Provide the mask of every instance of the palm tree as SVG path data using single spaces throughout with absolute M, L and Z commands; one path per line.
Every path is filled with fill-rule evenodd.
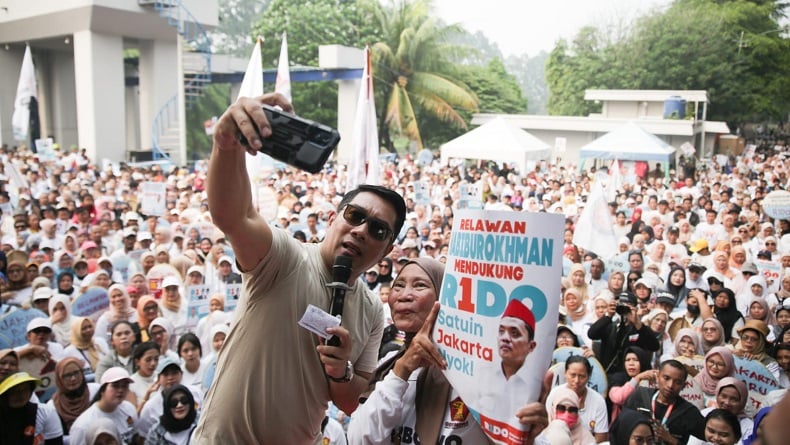
M 391 146 L 389 135 L 390 131 L 416 142 L 418 149 L 424 148 L 415 111 L 434 115 L 442 121 L 466 129 L 466 122 L 457 110 L 477 111 L 478 102 L 476 95 L 454 76 L 456 65 L 450 61 L 456 55 L 462 54 L 466 48 L 446 43 L 453 34 L 463 32 L 458 25 L 445 26 L 428 14 L 431 7 L 430 0 L 396 0 L 399 2 L 388 8 L 380 5 L 374 9 L 378 21 L 382 31 L 383 39 L 372 46 L 374 80 L 386 99 L 382 102 L 383 118 L 380 125 L 380 132 L 387 146 Z

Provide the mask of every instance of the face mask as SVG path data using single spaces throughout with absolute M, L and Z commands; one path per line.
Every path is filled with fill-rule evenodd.
M 687 305 L 687 309 L 690 314 L 694 316 L 699 316 L 700 314 L 700 307 L 697 305 Z
M 579 414 L 571 414 L 567 412 L 563 413 L 556 413 L 556 419 L 564 421 L 568 426 L 569 428 L 573 428 L 578 422 L 579 418 Z

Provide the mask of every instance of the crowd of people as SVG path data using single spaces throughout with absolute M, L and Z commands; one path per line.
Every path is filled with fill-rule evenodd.
M 250 217 L 234 201 L 248 199 L 250 194 L 207 190 L 207 178 L 216 166 L 200 162 L 192 169 L 91 163 L 77 148 L 58 154 L 54 161 L 41 162 L 32 151 L 0 150 L 0 244 L 0 316 L 38 309 L 26 325 L 26 342 L 0 350 L 0 443 L 144 443 L 157 444 L 222 443 L 221 424 L 244 423 L 250 436 L 235 436 L 251 444 L 261 437 L 284 439 L 265 430 L 275 423 L 294 437 L 323 437 L 327 443 L 406 443 L 417 437 L 429 444 L 453 434 L 470 444 L 487 441 L 478 423 L 448 422 L 446 406 L 458 395 L 440 372 L 444 363 L 429 340 L 462 184 L 477 185 L 485 209 L 562 213 L 565 217 L 564 260 L 557 345 L 579 351 L 564 363 L 564 383 L 546 391 L 541 401 L 513 413 L 523 424 L 536 426 L 529 440 L 539 443 L 666 443 L 764 444 L 762 424 L 790 383 L 790 221 L 770 219 L 760 203 L 769 192 L 788 188 L 788 169 L 784 151 L 752 152 L 706 170 L 668 171 L 665 177 L 647 174 L 627 182 L 610 205 L 618 255 L 606 259 L 573 244 L 574 227 L 601 172 L 542 162 L 527 173 L 496 165 L 454 166 L 422 164 L 407 156 L 382 165 L 381 188 L 345 190 L 345 169 L 333 163 L 313 176 L 289 167 L 271 171 L 259 183 L 277 196 L 274 217 L 260 226 L 262 211 Z M 285 318 L 302 316 L 292 307 L 254 296 L 268 292 L 298 295 L 316 292 L 331 278 L 331 255 L 338 249 L 365 258 L 354 265 L 353 298 L 376 295 L 369 306 L 343 314 L 343 329 L 332 330 L 342 346 L 318 343 Z M 776 384 L 776 392 L 756 394 L 736 374 L 738 360 L 760 363 Z M 166 214 L 141 214 L 143 182 L 166 183 Z M 187 290 L 192 286 L 209 286 L 210 313 L 196 325 L 189 323 Z M 252 392 L 276 385 L 288 386 L 299 403 L 281 401 L 283 410 L 269 410 Z M 74 316 L 71 303 L 85 294 L 105 296 L 107 310 L 90 316 Z M 225 310 L 228 285 L 243 283 L 248 299 L 233 310 Z M 343 222 L 353 230 L 366 225 L 364 246 L 339 237 L 333 227 Z M 54 365 L 49 392 L 41 376 L 19 370 L 36 361 Z M 587 389 L 595 365 L 607 376 L 608 390 L 604 395 Z M 280 346 L 260 351 L 252 338 L 280 338 Z M 703 392 L 701 400 L 686 401 L 682 390 L 690 386 Z M 319 271 L 329 258 L 329 275 L 313 280 L 300 275 Z M 283 375 L 312 367 L 318 376 Z M 382 329 L 365 323 L 379 317 Z M 264 411 L 258 424 L 249 417 Z M 261 239 L 246 234 L 263 230 Z M 279 369 L 265 367 L 278 359 Z M 255 278 L 284 275 L 289 279 Z

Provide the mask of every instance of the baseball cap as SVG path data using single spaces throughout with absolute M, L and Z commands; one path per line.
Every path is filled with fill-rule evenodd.
M 131 237 L 135 237 L 137 236 L 137 232 L 133 229 L 135 228 L 128 227 L 123 230 L 123 236 L 124 238 Z
M 656 300 L 656 304 L 668 304 L 674 307 L 676 300 L 673 295 L 667 292 L 661 292 L 657 294 Z
M 694 241 L 690 245 L 689 249 L 692 253 L 696 253 L 709 247 L 706 239 L 698 239 Z
M 52 331 L 52 326 L 50 321 L 48 318 L 38 317 L 30 320 L 28 324 L 27 323 L 27 328 L 26 332 L 30 332 L 36 329 L 41 328 L 46 328 Z
M 642 285 L 652 290 L 653 288 L 653 284 L 650 280 L 643 277 L 639 279 L 634 283 L 634 287 L 641 285 Z
M 97 244 L 93 241 L 89 240 L 85 240 L 80 247 L 80 249 L 84 251 L 85 250 L 92 248 L 98 248 Z
M 531 333 L 535 333 L 535 317 L 531 310 L 520 301 L 516 299 L 512 299 L 508 304 L 501 318 L 508 317 L 513 317 L 524 321 Z
M 746 262 L 742 265 L 741 269 L 741 273 L 750 273 L 756 275 L 758 274 L 758 270 L 755 264 L 751 262 Z
M 180 280 L 177 277 L 173 276 L 168 276 L 163 279 L 162 286 L 162 288 L 166 288 L 172 286 L 180 286 L 181 284 Z
M 23 383 L 32 382 L 36 387 L 42 384 L 41 380 L 31 376 L 26 372 L 18 372 L 9 376 L 0 383 L 0 395 L 4 394 L 10 389 Z
M 702 272 L 706 270 L 705 266 L 698 262 L 691 262 L 688 266 L 689 271 L 690 270 L 696 270 Z
M 719 273 L 711 270 L 706 273 L 707 276 L 705 277 L 707 282 L 715 281 L 721 284 L 725 282 L 724 276 Z
M 127 381 L 131 383 L 132 380 L 127 370 L 121 367 L 111 367 L 104 372 L 100 380 L 100 385 L 122 381 Z
M 769 259 L 769 261 L 772 257 L 772 253 L 766 250 L 760 250 L 756 255 L 757 258 L 762 258 Z
M 626 303 L 632 305 L 637 305 L 638 301 L 636 295 L 630 292 L 623 292 L 618 295 L 617 301 L 620 303 Z
M 150 232 L 146 231 L 141 231 L 137 233 L 137 240 L 140 241 L 151 241 L 153 240 L 152 235 Z
M 191 275 L 193 273 L 198 273 L 202 276 L 204 276 L 203 268 L 201 266 L 195 265 L 190 267 L 187 271 L 187 276 Z
M 378 268 L 374 266 L 367 270 L 366 273 L 371 274 L 371 273 L 374 274 L 379 275 Z
M 157 365 L 155 372 L 155 377 L 157 377 L 169 367 L 173 366 L 177 367 L 179 371 L 183 372 L 183 370 L 178 362 L 177 362 L 170 357 L 166 356 L 160 359 Z
M 49 300 L 53 295 L 53 290 L 48 287 L 40 287 L 33 292 L 32 301 L 45 300 Z

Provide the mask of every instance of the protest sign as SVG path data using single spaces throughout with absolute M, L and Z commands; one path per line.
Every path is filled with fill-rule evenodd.
M 702 371 L 705 366 L 704 361 L 704 357 L 699 355 L 692 358 L 690 358 L 683 356 L 678 356 L 674 358 L 676 360 L 687 366 L 689 368 L 695 369 L 698 372 Z
M 34 141 L 38 158 L 40 161 L 45 162 L 53 161 L 57 158 L 54 149 L 54 142 L 53 138 L 47 138 L 45 139 L 37 139 Z
M 109 299 L 107 290 L 100 287 L 90 287 L 87 291 L 72 301 L 72 314 L 76 316 L 87 317 L 95 322 L 100 316 L 104 312 L 109 309 Z
M 769 392 L 780 388 L 779 384 L 771 372 L 763 365 L 759 361 L 749 360 L 734 356 L 735 368 L 733 376 L 745 382 L 750 393 L 755 392 L 765 397 Z
M 782 268 L 781 264 L 770 262 L 772 261 L 760 260 L 755 260 L 754 263 L 758 270 L 764 277 L 768 286 L 770 286 L 779 280 L 782 274 Z
M 628 261 L 628 252 L 625 252 L 618 254 L 613 257 L 606 260 L 605 270 L 612 272 L 617 271 L 625 273 L 629 271 L 630 267 Z
M 56 384 L 56 376 L 55 371 L 57 362 L 51 358 L 45 359 L 38 357 L 32 357 L 28 356 L 19 358 L 19 371 L 26 372 L 32 376 L 40 379 L 42 383 L 36 388 L 35 393 L 41 403 L 45 403 L 50 399 L 57 389 Z
M 763 198 L 762 205 L 764 212 L 770 217 L 783 220 L 790 219 L 790 192 L 783 190 L 776 190 L 771 192 Z
M 419 205 L 430 205 L 430 196 L 429 189 L 427 184 L 421 181 L 415 181 L 413 185 L 414 187 L 414 191 L 415 203 Z
M 526 435 L 514 414 L 518 409 L 538 399 L 544 375 L 550 364 L 555 341 L 560 291 L 563 217 L 557 214 L 474 210 L 464 209 L 456 212 L 440 298 L 441 308 L 437 317 L 432 336 L 448 365 L 445 374 L 485 433 L 497 443 L 520 444 Z
M 209 313 L 209 302 L 210 286 L 206 285 L 195 285 L 187 287 L 188 306 L 187 313 L 187 327 L 192 328 L 196 327 L 200 319 L 208 315 Z
M 238 301 L 241 294 L 241 283 L 234 284 L 225 284 L 225 312 L 232 313 L 234 312 L 238 304 Z
M 556 387 L 566 383 L 565 376 L 565 362 L 572 356 L 583 356 L 584 350 L 577 347 L 562 347 L 554 350 L 552 358 L 552 365 L 550 369 L 553 375 L 552 383 L 552 387 Z M 608 391 L 608 379 L 604 368 L 600 362 L 594 357 L 588 357 L 588 360 L 592 366 L 593 371 L 588 380 L 587 387 L 605 396 Z
M 459 186 L 459 201 L 458 205 L 459 209 L 482 209 L 483 205 L 482 200 L 482 189 L 475 184 L 461 183 Z
M 152 215 L 159 216 L 164 216 L 166 209 L 166 184 L 158 182 L 143 182 L 141 185 L 141 205 L 140 212 L 148 216 Z
M 34 318 L 49 318 L 47 314 L 37 309 L 21 309 L 10 312 L 0 318 L 0 331 L 7 340 L 11 343 L 10 347 L 17 347 L 28 343 L 26 336 L 27 332 L 27 324 Z

